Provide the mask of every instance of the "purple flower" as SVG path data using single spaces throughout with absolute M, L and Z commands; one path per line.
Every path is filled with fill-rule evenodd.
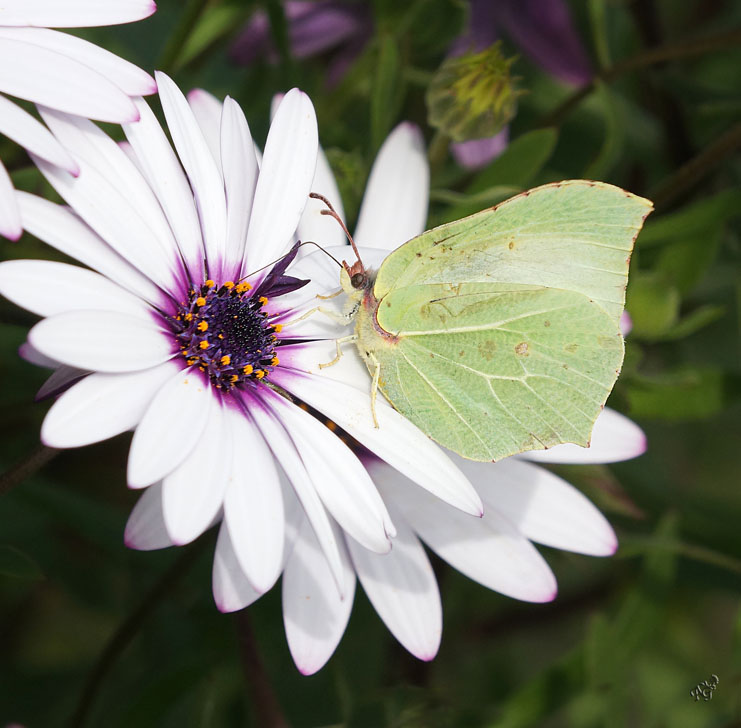
M 359 3 L 350 3 L 333 0 L 323 0 L 319 2 L 305 2 L 290 0 L 283 5 L 287 22 L 289 43 L 293 56 L 297 58 L 307 58 L 325 53 L 333 53 L 327 71 L 327 82 L 330 86 L 337 83 L 363 48 L 372 31 L 372 20 L 369 7 Z M 231 57 L 239 64 L 248 65 L 260 57 L 273 63 L 277 61 L 278 55 L 271 36 L 269 20 L 265 12 L 257 10 L 231 48 Z

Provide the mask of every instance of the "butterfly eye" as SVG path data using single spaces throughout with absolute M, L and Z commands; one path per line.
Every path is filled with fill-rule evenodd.
M 367 282 L 367 276 L 364 272 L 360 272 L 352 275 L 351 280 L 351 284 L 355 289 L 359 289 L 364 288 Z

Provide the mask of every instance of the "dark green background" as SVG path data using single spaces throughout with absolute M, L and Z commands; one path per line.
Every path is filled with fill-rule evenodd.
M 636 419 L 648 434 L 649 452 L 637 460 L 613 466 L 559 468 L 605 512 L 618 532 L 621 548 L 613 559 L 596 559 L 543 549 L 559 580 L 559 598 L 548 606 L 518 603 L 472 583 L 433 557 L 443 594 L 444 630 L 441 652 L 432 664 L 419 663 L 396 644 L 359 589 L 351 620 L 337 653 L 316 677 L 300 677 L 285 646 L 278 588 L 247 610 L 267 671 L 287 718 L 294 726 L 577 726 L 725 727 L 741 726 L 741 531 L 740 423 L 741 191 L 741 4 L 714 0 L 595 0 L 571 3 L 576 25 L 603 80 L 566 114 L 552 114 L 574 90 L 561 86 L 522 56 L 513 66 L 523 90 L 508 152 L 477 176 L 465 173 L 443 154 L 433 154 L 431 224 L 492 204 L 515 190 L 558 179 L 588 176 L 621 185 L 658 203 L 634 254 L 628 304 L 635 323 L 625 368 L 610 404 Z M 209 591 L 213 533 L 187 548 L 140 554 L 124 548 L 121 533 L 136 495 L 125 487 L 126 437 L 62 454 L 0 499 L 0 723 L 18 721 L 29 728 L 68 725 L 107 642 L 145 599 L 149 609 L 96 688 L 86 726 L 258 726 L 250 691 L 255 676 L 241 668 L 235 617 L 218 614 Z M 158 14 L 128 27 L 89 30 L 81 34 L 149 69 L 166 69 L 184 90 L 200 85 L 220 97 L 228 93 L 242 104 L 258 141 L 264 141 L 271 95 L 296 84 L 309 92 L 317 109 L 321 140 L 336 171 L 352 223 L 375 152 L 389 130 L 404 118 L 420 124 L 429 143 L 436 134 L 426 123 L 424 88 L 465 20 L 466 3 L 453 0 L 372 3 L 376 29 L 346 80 L 330 92 L 324 82 L 325 58 L 295 63 L 286 52 L 277 66 L 232 67 L 225 52 L 232 34 L 258 5 L 250 2 L 159 0 Z M 45 374 L 19 360 L 15 352 L 34 318 L 3 301 L 0 305 L 0 458 L 4 470 L 33 453 L 46 406 L 31 401 Z M 51 195 L 20 152 L 2 139 L 2 153 L 20 187 Z M 46 257 L 52 254 L 28 235 L 18 244 L 2 243 L 2 257 Z M 714 673 L 721 679 L 711 702 L 694 702 L 688 691 Z M 280 2 L 268 1 L 277 38 L 285 36 Z M 171 580 L 153 601 L 146 596 L 167 573 Z M 654 48 L 667 49 L 660 59 L 649 56 Z M 505 37 L 505 52 L 519 52 Z

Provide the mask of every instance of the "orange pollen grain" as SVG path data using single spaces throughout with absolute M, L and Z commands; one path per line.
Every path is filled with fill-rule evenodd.
M 204 340 L 199 343 L 199 348 L 203 350 L 207 349 L 209 346 L 209 342 L 206 340 Z
M 202 321 L 197 325 L 197 329 L 202 332 L 205 332 L 208 328 L 208 323 L 204 321 Z
M 243 374 L 248 375 L 252 374 L 253 370 L 253 366 L 248 364 L 243 369 Z
M 206 287 L 211 288 L 215 286 L 215 281 L 209 279 L 205 281 L 205 285 Z
M 282 331 L 283 327 L 283 325 L 281 324 L 276 324 L 272 326 L 274 327 L 273 328 L 276 333 L 280 333 Z
M 223 284 L 223 286 L 228 289 L 229 289 L 233 288 L 235 284 L 231 281 L 228 281 Z
M 231 361 L 231 357 L 228 355 L 223 355 L 220 360 L 220 364 L 223 366 L 229 365 Z
M 265 305 L 269 302 L 268 301 L 267 297 L 263 296 L 262 296 L 258 298 L 259 303 L 264 306 Z
M 271 365 L 275 367 L 276 365 L 277 367 L 279 363 L 279 359 L 276 355 L 271 361 Z
M 186 315 L 185 313 L 184 319 L 187 321 L 191 321 L 193 317 L 193 314 L 191 313 L 187 313 Z
M 203 297 L 198 297 L 195 302 L 197 306 L 201 307 L 205 305 L 207 300 Z

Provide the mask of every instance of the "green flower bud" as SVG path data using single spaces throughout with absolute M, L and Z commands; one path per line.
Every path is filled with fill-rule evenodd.
M 454 141 L 458 142 L 494 136 L 515 116 L 518 96 L 525 92 L 515 88 L 516 77 L 510 76 L 510 68 L 517 57 L 505 58 L 501 51 L 501 43 L 498 42 L 483 51 L 450 58 L 444 61 L 430 83 L 426 96 L 429 123 L 443 132 Z

